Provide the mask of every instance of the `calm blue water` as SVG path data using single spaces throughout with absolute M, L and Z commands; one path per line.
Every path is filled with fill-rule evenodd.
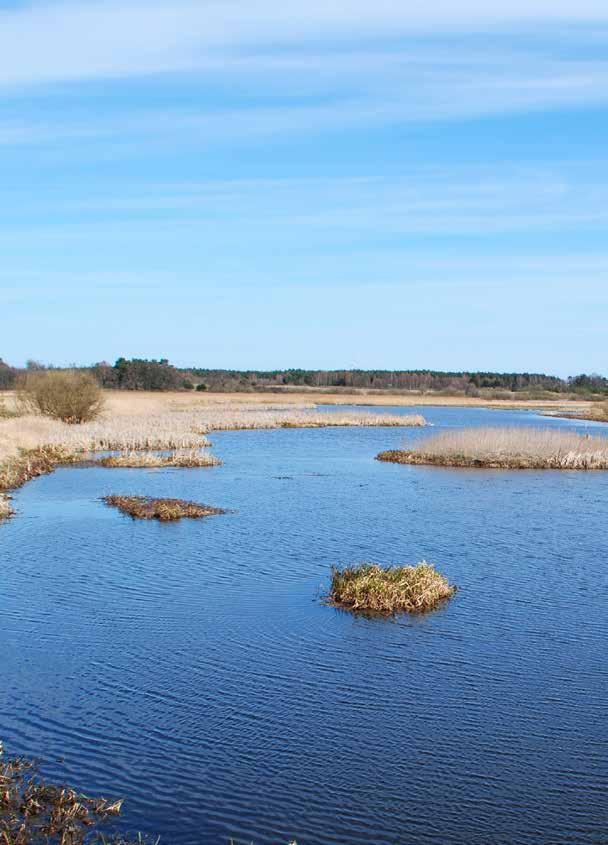
M 127 797 L 123 828 L 161 834 L 166 844 L 225 843 L 228 838 L 278 845 L 295 836 L 301 845 L 567 845 L 608 843 L 608 473 L 471 471 L 401 466 L 374 462 L 376 452 L 424 436 L 424 431 L 374 428 L 221 433 L 213 436 L 214 452 L 225 461 L 222 468 L 197 470 L 64 469 L 29 484 L 14 496 L 20 516 L 0 527 L 0 638 L 1 644 L 0 733 L 9 751 L 44 757 L 44 772 L 90 792 Z M 436 563 L 461 590 L 442 610 L 423 618 L 365 620 L 323 605 L 319 598 L 332 564 L 357 561 L 414 562 L 424 558 Z M 235 510 L 226 516 L 167 525 L 131 521 L 98 500 L 110 492 L 184 497 Z M 423 410 L 435 427 L 502 424 L 586 427 L 583 423 L 541 419 L 529 413 L 437 408 Z

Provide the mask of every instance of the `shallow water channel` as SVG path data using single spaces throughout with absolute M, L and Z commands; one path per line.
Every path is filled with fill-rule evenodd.
M 571 845 L 608 843 L 608 472 L 454 470 L 381 464 L 373 459 L 378 452 L 425 436 L 426 431 L 383 427 L 216 433 L 212 447 L 225 466 L 211 469 L 64 469 L 30 483 L 14 496 L 19 516 L 0 527 L 0 737 L 10 752 L 43 757 L 44 773 L 90 793 L 126 796 L 123 829 L 160 834 L 167 845 L 204 845 L 234 840 L 279 845 L 294 836 L 300 845 Z M 414 562 L 429 559 L 460 588 L 454 599 L 432 615 L 385 620 L 358 618 L 322 603 L 331 565 L 357 561 Z M 111 493 L 182 497 L 229 509 L 228 515 L 171 524 L 132 521 L 98 500 Z M 563 426 L 608 435 L 608 426 L 537 417 L 529 412 L 427 407 L 421 411 L 437 427 L 473 425 Z

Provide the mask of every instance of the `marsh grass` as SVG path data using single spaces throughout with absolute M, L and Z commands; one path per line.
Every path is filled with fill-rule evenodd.
M 226 402 L 193 408 L 173 407 L 174 398 L 172 394 L 167 397 L 109 396 L 104 414 L 94 420 L 75 425 L 37 414 L 28 413 L 0 420 L 0 491 L 12 489 L 39 475 L 51 472 L 57 465 L 80 462 L 94 452 L 120 452 L 130 456 L 106 462 L 106 466 L 179 466 L 188 467 L 217 465 L 218 459 L 207 455 L 182 457 L 187 450 L 197 450 L 210 445 L 206 435 L 209 431 L 346 426 L 423 426 L 425 419 L 418 415 L 394 415 L 379 413 L 319 413 L 307 407 L 284 408 L 271 405 L 249 407 Z M 153 456 L 148 459 L 132 455 L 137 452 L 171 451 L 175 452 L 170 461 Z M 124 408 L 137 408 L 140 413 L 121 413 Z M 156 412 L 160 407 L 173 409 Z
M 4 494 L 0 493 L 0 521 L 8 518 L 14 514 L 11 504 L 10 498 Z
M 375 614 L 393 614 L 399 612 L 420 613 L 430 611 L 454 594 L 456 588 L 430 564 L 424 561 L 414 566 L 397 566 L 385 567 L 372 563 L 364 563 L 343 569 L 333 568 L 329 598 L 334 605 L 354 611 Z
M 162 521 L 172 521 L 184 518 L 200 518 L 212 515 L 225 514 L 225 510 L 185 500 L 169 498 L 154 498 L 139 496 L 112 495 L 103 497 L 103 501 L 108 505 L 116 508 L 133 518 L 148 520 L 155 519 Z
M 423 464 L 458 467 L 509 469 L 538 469 L 595 470 L 608 469 L 608 439 L 557 429 L 522 428 L 479 428 L 441 433 L 426 439 L 410 450 L 395 450 L 383 452 L 377 456 L 377 460 L 406 464 Z
M 50 473 L 59 465 L 73 464 L 80 459 L 78 455 L 60 446 L 47 446 L 34 449 L 20 449 L 17 453 L 7 458 L 0 466 L 0 491 L 14 489 L 24 484 L 31 479 Z
M 196 450 L 176 451 L 169 454 L 160 454 L 152 452 L 130 452 L 105 457 L 96 462 L 100 465 L 109 468 L 161 468 L 165 467 L 196 468 L 220 466 L 222 462 L 212 454 Z
M 4 758 L 0 743 L 0 844 L 5 845 L 81 845 L 92 840 L 95 834 L 101 839 L 109 821 L 120 813 L 122 802 L 85 796 L 67 787 L 48 784 L 39 778 L 35 763 L 21 758 Z

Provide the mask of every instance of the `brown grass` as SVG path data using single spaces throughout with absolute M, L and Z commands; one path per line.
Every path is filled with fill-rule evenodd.
M 182 451 L 184 452 L 175 451 L 169 454 L 160 454 L 152 452 L 129 452 L 105 457 L 96 462 L 102 466 L 110 468 L 157 468 L 168 467 L 191 468 L 220 466 L 222 462 L 216 457 L 209 453 L 195 450 Z
M 12 490 L 32 479 L 52 472 L 57 466 L 74 463 L 79 458 L 73 453 L 56 445 L 34 449 L 21 449 L 16 454 L 12 455 L 0 464 L 0 491 Z
M 441 466 L 482 468 L 519 469 L 608 470 L 608 439 L 579 434 L 558 429 L 521 428 L 480 428 L 440 433 L 423 441 L 410 450 L 394 450 L 380 453 L 377 460 L 406 464 L 425 464 Z
M 334 568 L 332 574 L 330 597 L 333 604 L 350 610 L 370 613 L 389 614 L 400 612 L 419 613 L 432 610 L 441 602 L 451 597 L 455 591 L 444 576 L 437 572 L 433 566 L 423 561 L 415 566 L 401 566 L 383 567 L 377 564 L 367 563 L 342 569 Z
M 10 502 L 10 498 L 4 494 L 0 494 L 0 521 L 8 518 L 13 515 L 14 511 L 12 509 Z
M 154 498 L 138 496 L 130 496 L 112 495 L 103 497 L 103 501 L 110 506 L 116 508 L 134 518 L 149 520 L 154 519 L 162 521 L 172 521 L 184 518 L 198 518 L 225 513 L 224 510 L 200 504 L 185 500 L 168 498 Z
M 310 406 L 260 405 L 236 405 L 225 400 L 184 406 L 188 394 L 112 394 L 103 413 L 98 419 L 75 426 L 39 415 L 26 414 L 17 418 L 0 419 L 0 491 L 11 489 L 38 475 L 49 472 L 59 464 L 76 462 L 95 452 L 127 452 L 130 457 L 109 461 L 105 465 L 138 466 L 203 466 L 216 465 L 217 459 L 204 455 L 193 457 L 193 452 L 183 458 L 186 450 L 198 450 L 210 444 L 205 435 L 210 431 L 298 427 L 386 425 L 396 426 L 423 425 L 425 419 L 416 415 L 365 414 L 349 412 L 340 414 L 315 412 Z M 173 450 L 175 455 L 159 464 L 157 457 L 134 459 L 132 452 L 157 451 Z
M 83 845 L 96 835 L 100 836 L 109 819 L 119 814 L 123 802 L 84 796 L 67 787 L 48 784 L 38 778 L 35 765 L 31 762 L 20 758 L 3 758 L 0 743 L 0 844 L 5 845 Z

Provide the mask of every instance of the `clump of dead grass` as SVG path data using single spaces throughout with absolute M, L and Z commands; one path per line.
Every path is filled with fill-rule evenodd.
M 48 446 L 32 449 L 20 449 L 17 453 L 7 458 L 0 466 L 0 490 L 10 490 L 21 486 L 31 479 L 50 473 L 59 465 L 73 464 L 80 459 L 79 455 L 65 448 L 58 446 Z
M 95 834 L 101 837 L 108 820 L 120 813 L 122 801 L 87 797 L 67 787 L 48 784 L 38 777 L 36 766 L 30 761 L 20 758 L 4 758 L 0 742 L 0 842 L 4 845 L 84 845 Z
M 519 469 L 608 470 L 608 439 L 557 429 L 522 428 L 479 428 L 441 433 L 423 441 L 410 450 L 395 450 L 383 452 L 377 456 L 377 460 L 406 464 L 425 464 L 441 466 L 480 468 Z
M 440 603 L 453 595 L 456 588 L 430 564 L 424 561 L 414 566 L 397 566 L 385 567 L 372 563 L 365 563 L 341 569 L 333 567 L 329 597 L 334 605 L 354 611 L 383 614 L 393 614 L 399 612 L 419 613 L 432 610 Z
M 8 518 L 13 515 L 14 512 L 11 506 L 10 498 L 4 494 L 0 493 L 0 521 Z
M 156 519 L 162 521 L 172 521 L 184 518 L 198 518 L 226 513 L 221 509 L 185 500 L 169 498 L 155 498 L 140 496 L 132 496 L 112 495 L 103 497 L 103 501 L 108 505 L 116 508 L 134 518 L 141 519 Z
M 161 468 L 165 467 L 196 468 L 220 466 L 222 462 L 212 454 L 196 450 L 176 451 L 169 454 L 160 454 L 152 452 L 129 452 L 105 457 L 96 462 L 103 466 L 109 468 Z

